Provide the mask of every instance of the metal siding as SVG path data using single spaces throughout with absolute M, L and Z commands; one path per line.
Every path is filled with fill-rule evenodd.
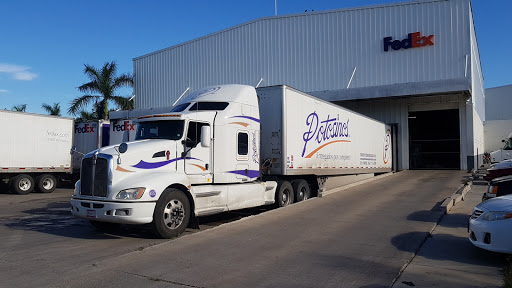
M 447 1 L 436 1 L 414 2 L 354 9 L 347 9 L 263 18 L 147 55 L 134 59 L 136 106 L 139 109 L 171 105 L 188 86 L 191 92 L 205 86 L 232 83 L 255 85 L 263 78 L 262 86 L 285 84 L 303 91 L 317 91 L 345 89 L 355 67 L 357 68 L 350 88 L 464 78 L 464 55 L 470 53 L 468 46 L 470 21 L 468 0 L 451 0 Z M 424 35 L 435 34 L 435 46 L 383 52 L 383 37 L 391 36 L 395 39 L 403 39 L 410 33 L 419 31 Z
M 512 119 L 512 109 L 509 108 L 512 107 L 512 85 L 506 85 L 508 86 L 503 86 L 491 88 L 485 90 L 485 103 L 486 115 L 485 121 L 498 120 L 507 120 Z

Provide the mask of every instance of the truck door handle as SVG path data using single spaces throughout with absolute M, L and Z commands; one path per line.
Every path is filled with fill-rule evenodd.
M 209 164 L 205 164 L 205 169 L 208 170 L 209 168 Z

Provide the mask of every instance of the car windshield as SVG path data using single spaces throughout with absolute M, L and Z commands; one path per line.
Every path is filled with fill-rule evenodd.
M 178 140 L 182 138 L 184 129 L 184 120 L 167 120 L 165 121 L 155 121 L 139 122 L 137 130 L 136 140 L 151 139 L 157 139 Z

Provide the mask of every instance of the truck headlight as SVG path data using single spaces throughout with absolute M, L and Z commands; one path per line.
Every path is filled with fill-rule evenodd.
M 485 221 L 495 221 L 500 220 L 511 219 L 512 217 L 512 211 L 492 211 L 484 214 L 481 219 Z
M 145 188 L 141 187 L 137 188 L 131 188 L 122 190 L 116 195 L 116 199 L 130 200 L 139 199 L 142 197 L 145 191 Z

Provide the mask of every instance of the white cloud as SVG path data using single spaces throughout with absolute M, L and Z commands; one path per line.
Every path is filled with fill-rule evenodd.
M 21 72 L 14 73 L 14 78 L 17 80 L 31 81 L 32 80 L 38 76 L 37 74 L 25 71 Z
M 0 93 L 6 93 L 9 91 L 5 89 L 0 89 Z
M 13 78 L 17 80 L 30 81 L 37 77 L 38 75 L 29 71 L 31 68 L 29 67 L 17 65 L 2 63 L 0 63 L 0 73 L 6 73 L 12 75 Z

